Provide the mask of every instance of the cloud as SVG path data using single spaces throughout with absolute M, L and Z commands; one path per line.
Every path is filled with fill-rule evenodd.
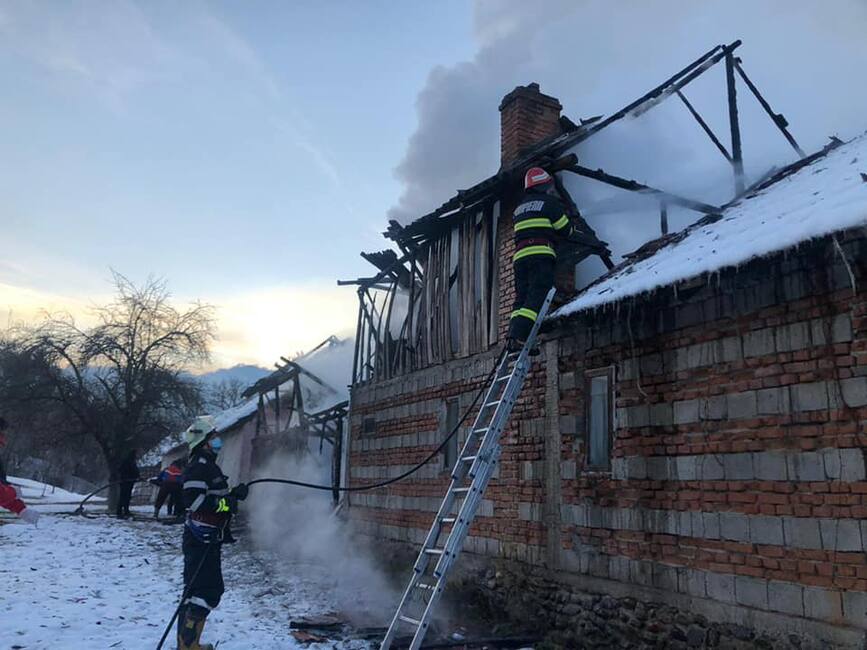
M 290 356 L 302 350 L 308 350 L 332 334 L 342 337 L 353 336 L 357 312 L 357 303 L 354 293 L 350 289 L 336 287 L 332 281 L 310 282 L 300 285 L 265 288 L 227 296 L 205 299 L 216 305 L 219 331 L 213 362 L 216 368 L 241 363 L 255 363 L 269 367 L 282 356 Z
M 49 8 L 34 3 L 7 3 L 3 8 L 3 18 L 0 22 L 0 36 L 5 48 L 58 82 L 83 84 L 82 89 L 101 97 L 115 108 L 123 104 L 128 94 L 172 72 L 179 64 L 179 52 L 158 36 L 148 17 L 133 1 L 119 0 L 109 3 L 100 3 L 98 7 L 80 1 L 54 5 Z
M 332 334 L 340 337 L 353 336 L 357 311 L 356 297 L 351 290 L 334 286 L 333 282 L 322 281 L 295 286 L 280 286 L 221 296 L 177 296 L 173 301 L 180 308 L 194 299 L 216 306 L 217 338 L 212 350 L 212 362 L 206 370 L 243 363 L 251 363 L 269 367 L 282 356 L 289 356 L 311 348 Z M 86 296 L 68 294 L 62 295 L 33 288 L 0 282 L 0 330 L 16 325 L 36 323 L 47 313 L 69 313 L 80 324 L 86 326 L 94 323 L 91 307 L 111 301 L 110 293 Z
M 87 324 L 92 320 L 89 315 L 89 309 L 92 303 L 83 297 L 66 296 L 30 288 L 8 284 L 0 282 L 0 330 L 15 326 L 31 324 L 40 320 L 48 313 L 65 313 L 73 315 L 78 323 Z
M 418 126 L 395 173 L 405 190 L 388 216 L 407 222 L 437 207 L 458 189 L 471 186 L 499 168 L 499 116 L 496 109 L 503 95 L 517 85 L 538 80 L 544 92 L 557 96 L 572 119 L 611 113 L 635 99 L 716 44 L 742 38 L 745 44 L 739 51 L 747 71 L 777 111 L 784 112 L 801 142 L 809 151 L 820 147 L 833 132 L 851 137 L 867 128 L 867 85 L 855 83 L 852 70 L 867 70 L 867 4 L 857 0 L 818 4 L 807 0 L 769 0 L 763 3 L 721 0 L 699 3 L 677 0 L 607 2 L 594 0 L 528 3 L 517 0 L 476 0 L 474 33 L 479 49 L 472 60 L 433 70 L 417 99 Z M 647 181 L 658 181 L 664 188 L 704 192 L 710 197 L 731 191 L 731 171 L 675 98 L 633 121 L 622 125 L 578 150 L 588 164 Z M 792 159 L 791 151 L 742 85 L 739 94 L 742 110 L 745 155 L 752 175 Z M 689 96 L 727 143 L 728 139 L 723 74 L 719 66 L 689 88 Z M 594 224 L 619 240 L 612 242 L 620 253 L 659 231 L 636 232 L 625 215 L 610 215 L 616 222 Z M 598 190 L 578 183 L 572 187 L 587 200 L 600 200 Z

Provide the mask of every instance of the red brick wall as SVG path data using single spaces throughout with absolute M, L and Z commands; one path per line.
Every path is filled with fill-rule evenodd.
M 505 432 L 501 465 L 473 527 L 467 549 L 487 557 L 507 558 L 596 581 L 593 585 L 634 585 L 655 589 L 658 598 L 687 597 L 733 605 L 763 615 L 867 628 L 867 543 L 867 468 L 863 451 L 867 443 L 867 294 L 863 289 L 867 243 L 862 233 L 852 233 L 842 244 L 858 281 L 854 293 L 847 270 L 830 241 L 822 241 L 722 274 L 712 282 L 693 282 L 565 323 L 548 338 Z M 362 387 L 353 393 L 351 483 L 357 486 L 420 461 L 441 440 L 445 397 L 461 396 L 463 406 L 469 402 L 490 368 L 494 353 L 423 371 L 392 382 Z M 379 538 L 420 542 L 446 487 L 446 475 L 432 471 L 382 491 L 356 496 L 351 515 L 362 531 Z M 608 366 L 616 368 L 616 423 L 610 471 L 585 470 L 584 371 Z M 364 417 L 377 418 L 376 433 L 362 437 L 359 426 Z

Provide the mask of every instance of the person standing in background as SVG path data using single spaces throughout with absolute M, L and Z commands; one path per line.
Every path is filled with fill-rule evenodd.
M 159 512 L 165 502 L 168 501 L 167 510 L 169 515 L 177 517 L 183 515 L 182 498 L 182 486 L 183 484 L 182 477 L 185 464 L 181 459 L 174 461 L 162 471 L 154 483 L 160 488 L 155 503 L 154 516 L 155 520 L 159 518 Z
M 120 484 L 119 495 L 116 512 L 117 518 L 125 518 L 130 516 L 130 505 L 134 483 L 140 479 L 140 474 L 136 462 L 137 450 L 132 449 L 120 465 L 118 473 Z

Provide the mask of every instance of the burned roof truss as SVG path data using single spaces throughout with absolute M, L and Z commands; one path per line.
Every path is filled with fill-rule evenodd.
M 679 195 L 602 170 L 584 167 L 570 150 L 621 119 L 645 113 L 675 95 L 733 170 L 734 201 L 749 190 L 744 173 L 736 78 L 740 78 L 799 157 L 806 156 L 790 132 L 784 115 L 776 113 L 743 69 L 742 62 L 733 54 L 742 43 L 738 40 L 726 45 L 717 45 L 647 93 L 606 118 L 596 117 L 576 124 L 567 118 L 560 118 L 561 133 L 525 150 L 520 158 L 470 189 L 462 190 L 438 208 L 405 226 L 393 220 L 384 234 L 398 249 L 362 254 L 379 272 L 371 276 L 338 284 L 357 286 L 359 301 L 353 383 L 390 377 L 454 357 L 481 352 L 496 343 L 499 318 L 499 279 L 497 269 L 497 238 L 501 200 L 518 185 L 525 169 L 536 164 L 551 172 L 570 173 L 623 190 L 655 198 L 659 204 L 660 233 L 668 235 L 668 207 L 679 206 L 706 216 L 719 215 L 722 207 Z M 721 62 L 726 68 L 726 95 L 730 146 L 726 146 L 686 96 L 685 87 Z M 614 266 L 610 250 L 583 218 L 562 181 L 555 175 L 558 192 L 568 207 L 574 227 L 574 253 L 565 260 L 574 265 L 590 255 L 597 255 L 610 271 Z

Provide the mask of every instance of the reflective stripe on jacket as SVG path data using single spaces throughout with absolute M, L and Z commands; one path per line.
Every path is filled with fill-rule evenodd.
M 570 224 L 562 201 L 557 197 L 538 192 L 527 191 L 513 214 L 516 251 L 513 257 L 514 261 L 538 255 L 556 256 L 554 242 L 556 238 Z
M 227 479 L 215 461 L 216 455 L 206 450 L 197 450 L 192 456 L 188 465 L 183 474 L 183 492 L 184 504 L 191 517 L 212 522 L 228 516 L 225 498 L 230 492 Z

